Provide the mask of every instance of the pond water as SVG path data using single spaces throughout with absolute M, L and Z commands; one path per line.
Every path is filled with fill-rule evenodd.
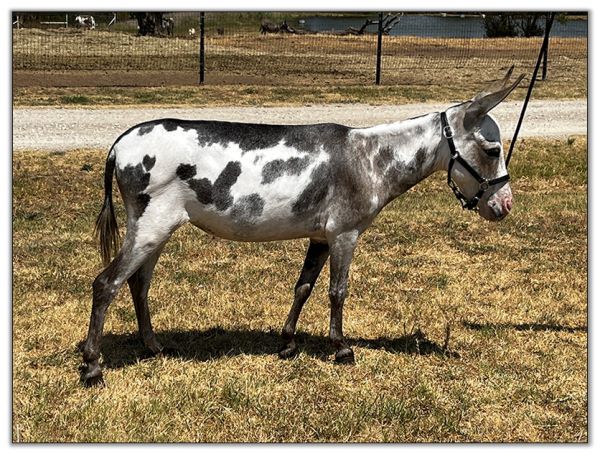
M 401 17 L 389 34 L 393 36 L 407 36 L 461 38 L 478 38 L 485 37 L 485 31 L 482 16 L 465 16 L 467 17 L 432 15 L 406 15 Z M 293 26 L 313 31 L 337 31 L 344 30 L 349 27 L 360 28 L 364 23 L 366 17 L 341 17 L 309 16 L 294 24 Z M 554 22 L 550 36 L 561 37 L 587 37 L 587 20 L 569 20 L 563 23 Z M 377 25 L 369 25 L 366 30 L 370 32 L 377 32 Z

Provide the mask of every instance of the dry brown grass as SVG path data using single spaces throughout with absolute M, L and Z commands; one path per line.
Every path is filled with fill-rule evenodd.
M 327 334 L 326 268 L 299 321 L 301 355 L 291 361 L 277 359 L 278 334 L 289 308 L 292 289 L 303 258 L 305 241 L 258 244 L 234 243 L 215 239 L 191 227 L 181 228 L 167 246 L 158 266 L 150 297 L 154 325 L 162 342 L 180 349 L 181 357 L 146 358 L 137 338 L 135 316 L 126 288 L 108 311 L 103 348 L 107 388 L 86 390 L 78 384 L 79 344 L 85 337 L 90 308 L 90 285 L 101 266 L 90 231 L 101 200 L 104 150 L 84 150 L 65 154 L 21 152 L 13 156 L 13 441 L 479 441 L 587 441 L 587 176 L 587 138 L 580 137 L 566 141 L 527 140 L 518 146 L 511 168 L 516 202 L 514 214 L 500 224 L 491 224 L 459 209 L 441 174 L 419 185 L 386 209 L 362 238 L 352 267 L 350 293 L 345 312 L 345 331 L 355 349 L 357 364 L 348 368 L 333 365 Z M 450 328 L 448 352 L 443 349 Z M 121 222 L 123 205 L 117 200 Z
M 38 29 L 13 29 L 13 67 L 23 69 L 45 63 L 49 69 L 67 68 L 72 69 L 88 69 L 90 64 L 96 65 L 97 69 L 132 69 L 141 64 L 141 69 L 174 69 L 162 66 L 170 62 L 169 57 L 182 62 L 185 70 L 198 67 L 198 40 L 179 37 L 169 39 L 98 30 L 88 31 L 69 29 L 42 30 Z M 285 63 L 276 66 L 306 69 L 305 63 L 312 61 L 313 65 L 326 66 L 334 62 L 343 64 L 345 70 L 352 66 L 372 68 L 375 58 L 376 36 L 335 36 L 319 34 L 299 35 L 261 35 L 257 33 L 246 33 L 221 36 L 209 35 L 206 39 L 206 48 L 209 67 L 213 56 L 216 63 L 220 56 L 233 56 L 237 59 L 246 56 L 261 56 L 276 61 L 284 59 Z M 422 61 L 423 56 L 433 59 L 432 64 L 441 67 L 462 65 L 468 57 L 476 62 L 497 61 L 501 64 L 512 63 L 532 66 L 536 60 L 542 38 L 428 38 L 412 36 L 386 36 L 383 48 L 384 63 L 390 67 L 409 68 L 412 61 Z M 550 58 L 564 60 L 585 60 L 587 56 L 587 38 L 552 37 Z

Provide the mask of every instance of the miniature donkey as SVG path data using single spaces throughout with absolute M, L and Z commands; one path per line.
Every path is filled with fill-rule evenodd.
M 310 239 L 303 267 L 296 285 L 294 301 L 282 331 L 284 345 L 279 354 L 284 359 L 297 353 L 294 336 L 299 315 L 328 256 L 330 260 L 330 337 L 336 350 L 336 362 L 353 362 L 354 356 L 342 333 L 342 311 L 347 292 L 349 269 L 358 238 L 387 204 L 436 171 L 447 170 L 449 184 L 463 207 L 476 210 L 485 220 L 500 221 L 512 210 L 512 196 L 503 155 L 500 128 L 488 112 L 503 100 L 522 80 L 523 75 L 510 85 L 511 68 L 503 79 L 468 101 L 438 112 L 394 123 L 365 128 L 353 128 L 336 124 L 294 125 L 275 125 L 165 119 L 146 122 L 133 127 L 119 137 L 108 153 L 105 171 L 105 199 L 95 227 L 106 267 L 93 282 L 93 302 L 88 335 L 84 347 L 81 377 L 86 386 L 102 382 L 102 372 L 99 365 L 100 345 L 106 310 L 122 285 L 127 281 L 131 290 L 141 337 L 146 347 L 156 355 L 163 350 L 152 329 L 147 297 L 153 270 L 165 244 L 176 229 L 188 222 L 213 235 L 230 240 L 259 242 L 303 238 Z M 118 248 L 118 232 L 112 200 L 113 172 L 116 178 L 127 212 L 127 230 L 122 246 Z

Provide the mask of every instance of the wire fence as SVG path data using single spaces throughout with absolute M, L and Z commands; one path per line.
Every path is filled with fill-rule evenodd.
M 357 84 L 373 83 L 376 64 L 378 13 L 309 13 L 209 12 L 204 15 L 205 67 L 208 83 L 233 82 L 312 84 L 338 83 Z M 163 14 L 163 21 L 152 34 L 140 35 L 139 22 L 131 13 L 13 13 L 13 70 L 50 72 L 79 71 L 140 71 L 148 74 L 157 71 L 198 74 L 200 45 L 200 13 L 177 12 Z M 487 38 L 484 14 L 409 13 L 384 14 L 381 64 L 383 83 L 395 83 L 412 78 L 426 84 L 440 70 L 500 68 L 512 65 L 523 68 L 533 68 L 542 42 L 542 36 Z M 553 77 L 568 76 L 568 67 L 587 64 L 587 14 L 583 13 L 554 24 L 551 34 L 547 67 L 564 69 L 553 73 Z M 95 28 L 76 24 L 75 17 L 94 16 Z M 543 16 L 538 27 L 543 31 Z

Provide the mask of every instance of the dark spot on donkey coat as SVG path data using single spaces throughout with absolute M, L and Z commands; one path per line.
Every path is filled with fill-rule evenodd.
M 215 206 L 218 210 L 223 211 L 232 205 L 233 199 L 230 193 L 230 189 L 235 183 L 241 172 L 241 164 L 238 162 L 229 162 L 227 165 L 215 181 L 213 185 L 213 198 Z
M 258 193 L 254 193 L 249 195 L 241 197 L 234 205 L 231 211 L 232 217 L 240 224 L 246 225 L 251 224 L 253 220 L 261 215 L 263 211 L 265 203 L 264 198 L 263 200 Z
M 392 148 L 389 146 L 381 146 L 378 151 L 374 158 L 374 164 L 377 170 L 381 172 L 386 170 L 394 161 L 394 154 Z
M 292 212 L 298 215 L 300 215 L 317 207 L 322 200 L 326 197 L 329 191 L 329 187 L 331 182 L 331 167 L 328 162 L 323 162 L 316 167 L 312 172 L 310 178 L 310 182 L 304 189 L 292 206 Z
M 148 124 L 144 124 L 139 127 L 138 134 L 140 136 L 150 133 L 154 128 L 155 124 L 154 123 L 150 123 Z
M 149 172 L 154 166 L 156 161 L 156 157 L 150 157 L 149 155 L 145 155 L 142 161 L 142 165 L 143 164 L 145 169 Z
M 196 167 L 195 165 L 185 164 L 180 164 L 177 169 L 176 173 L 179 178 L 183 180 L 188 180 L 194 176 L 196 175 Z
M 310 157 L 306 156 L 303 158 L 293 157 L 286 160 L 278 159 L 269 162 L 265 164 L 262 170 L 262 179 L 261 184 L 268 184 L 285 175 L 300 175 L 305 168 L 310 164 Z
M 420 180 L 420 172 L 424 165 L 427 155 L 426 149 L 422 147 L 416 151 L 414 158 L 406 167 L 405 172 L 413 176 L 415 183 Z
M 199 202 L 203 204 L 214 204 L 218 211 L 223 211 L 230 207 L 233 202 L 233 198 L 230 193 L 230 189 L 235 183 L 241 172 L 241 165 L 238 161 L 228 163 L 220 174 L 212 184 L 208 178 L 195 179 L 193 178 L 196 174 L 196 165 L 180 164 L 177 169 L 176 173 L 180 179 L 187 182 L 188 186 L 194 191 Z
M 139 218 L 143 214 L 151 199 L 150 195 L 143 192 L 149 184 L 150 178 L 150 173 L 145 170 L 143 163 L 139 163 L 133 167 L 130 163 L 122 169 L 117 169 L 117 180 L 120 186 L 123 197 L 127 200 L 128 204 L 133 207 L 135 218 Z

